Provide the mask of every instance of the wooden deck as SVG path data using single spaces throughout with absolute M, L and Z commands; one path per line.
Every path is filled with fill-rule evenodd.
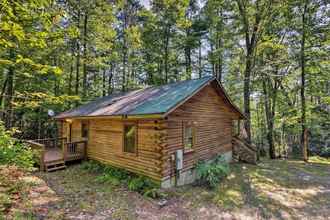
M 51 139 L 44 139 L 30 140 L 25 142 L 30 145 L 32 149 L 38 152 L 39 160 L 40 170 L 45 171 L 51 171 L 60 169 L 64 169 L 66 166 L 66 162 L 70 161 L 81 160 L 86 158 L 86 142 L 85 140 L 73 142 L 67 142 L 67 138 L 55 138 Z

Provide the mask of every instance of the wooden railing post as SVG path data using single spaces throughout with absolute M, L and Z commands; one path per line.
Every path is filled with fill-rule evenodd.
M 65 142 L 63 145 L 62 152 L 63 150 L 63 158 L 65 162 L 67 158 L 67 154 L 68 150 L 67 151 L 68 145 L 70 143 Z
M 84 152 L 83 150 L 84 154 L 84 160 L 88 159 L 87 158 L 87 141 L 84 141 L 83 145 L 84 147 Z
M 40 169 L 41 171 L 45 171 L 45 156 L 46 150 L 44 144 L 41 151 L 40 164 Z

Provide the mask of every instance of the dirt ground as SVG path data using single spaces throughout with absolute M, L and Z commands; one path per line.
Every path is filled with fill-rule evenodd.
M 49 173 L 38 173 L 28 174 L 19 171 L 12 180 L 22 187 L 17 187 L 18 191 L 8 191 L 10 182 L 0 179 L 0 219 L 79 219 L 103 220 L 108 219 L 141 219 L 145 220 L 154 219 L 253 219 L 309 219 L 313 220 L 324 219 L 330 219 L 330 160 L 314 158 L 308 164 L 295 160 L 263 160 L 257 166 L 237 163 L 231 166 L 232 173 L 217 188 L 212 190 L 202 187 L 190 186 L 178 187 L 167 192 L 167 204 L 161 207 L 159 201 L 146 198 L 135 192 L 130 192 L 123 185 L 116 186 L 96 181 L 96 174 L 81 168 L 80 164 L 70 166 L 65 170 Z M 7 201 L 4 192 L 10 192 L 11 203 L 3 206 L 1 215 L 1 204 Z M 6 171 L 8 176 L 14 171 Z M 4 168 L 1 174 L 4 176 Z

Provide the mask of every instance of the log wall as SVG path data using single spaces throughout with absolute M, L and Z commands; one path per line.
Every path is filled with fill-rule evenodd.
M 96 160 L 114 166 L 127 169 L 128 170 L 140 174 L 145 175 L 157 181 L 161 181 L 161 150 L 162 144 L 161 142 L 164 130 L 165 129 L 163 120 L 153 120 L 149 119 L 136 121 L 138 135 L 137 136 L 137 150 L 136 154 L 128 153 L 123 152 L 123 137 L 124 121 L 104 118 L 105 119 L 88 119 L 89 127 L 87 151 L 88 158 Z M 81 120 L 72 120 L 72 141 L 81 140 Z M 69 124 L 65 122 L 64 129 L 65 131 L 64 136 L 68 137 L 69 130 L 68 132 Z
M 183 122 L 190 122 L 194 123 L 196 136 L 195 137 L 195 144 L 192 151 L 188 151 L 184 152 L 183 165 L 183 171 L 192 168 L 197 161 L 210 159 L 218 154 L 227 152 L 232 150 L 232 120 L 238 117 L 224 101 L 222 97 L 218 95 L 217 91 L 212 85 L 208 85 L 182 105 L 168 115 L 167 121 L 168 125 L 166 140 L 166 146 L 163 150 L 163 179 L 167 179 L 171 176 L 175 175 L 175 168 L 173 162 L 171 162 L 171 155 L 175 153 L 176 150 L 184 148 L 183 143 Z

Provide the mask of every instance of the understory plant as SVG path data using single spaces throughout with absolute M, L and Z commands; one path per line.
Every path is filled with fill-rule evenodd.
M 211 188 L 215 188 L 220 182 L 220 181 L 230 173 L 230 168 L 228 163 L 223 156 L 220 155 L 210 161 L 199 161 L 196 165 L 196 167 L 197 183 L 201 185 L 205 185 Z
M 98 173 L 99 174 L 96 178 L 96 182 L 108 184 L 115 186 L 122 184 L 122 185 L 126 185 L 129 190 L 137 192 L 142 195 L 152 198 L 159 198 L 167 196 L 162 192 L 161 192 L 159 188 L 159 184 L 155 183 L 154 181 L 147 177 L 142 175 L 138 175 L 120 168 L 118 168 L 108 165 L 102 164 L 96 161 L 90 160 L 82 164 L 82 168 L 90 172 Z
M 320 155 L 320 156 L 328 158 L 330 157 L 330 147 L 325 147 L 323 148 L 322 149 Z
M 30 170 L 33 166 L 35 161 L 33 160 L 34 156 L 33 152 L 28 146 L 12 137 L 13 135 L 16 131 L 12 129 L 13 130 L 6 130 L 3 125 L 3 122 L 0 121 L 0 164 L 3 165 L 15 165 L 22 168 Z

